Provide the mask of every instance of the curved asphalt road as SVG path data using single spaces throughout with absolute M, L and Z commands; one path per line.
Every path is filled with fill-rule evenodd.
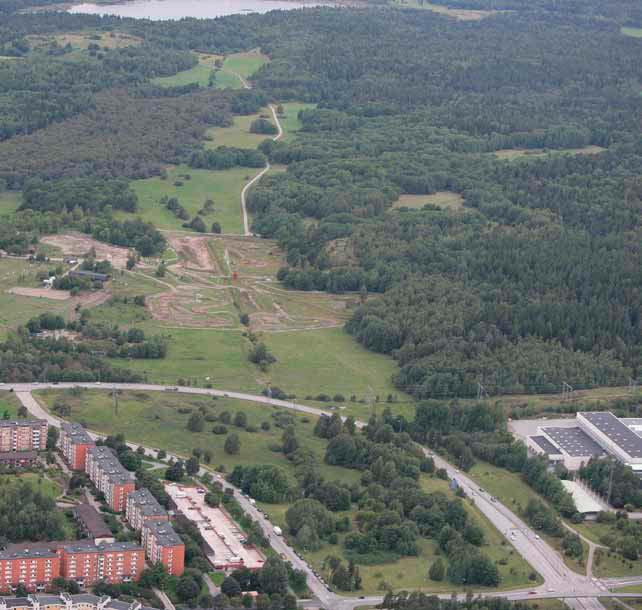
M 604 610 L 597 597 L 609 595 L 608 589 L 642 582 L 642 576 L 600 580 L 577 574 L 566 567 L 561 556 L 532 530 L 516 515 L 446 461 L 424 449 L 425 453 L 432 455 L 437 467 L 446 469 L 450 478 L 455 478 L 479 509 L 508 540 L 525 559 L 545 580 L 543 585 L 529 589 L 484 593 L 488 596 L 499 596 L 514 600 L 549 598 L 564 598 L 569 606 L 575 610 Z M 107 390 L 174 391 L 181 393 L 227 397 L 295 410 L 319 416 L 331 414 L 318 408 L 258 395 L 202 388 L 167 386 L 150 384 L 52 383 L 30 383 L 26 384 L 1 384 L 0 389 L 12 389 L 21 402 L 33 416 L 47 420 L 50 425 L 59 427 L 62 420 L 45 410 L 32 395 L 33 390 L 46 389 L 64 389 L 76 387 Z M 274 535 L 272 524 L 236 490 L 236 498 L 246 512 L 259 522 L 274 549 L 285 556 L 298 569 L 304 570 L 308 577 L 308 586 L 319 601 L 319 605 L 332 610 L 351 610 L 358 605 L 373 605 L 381 602 L 382 596 L 359 598 L 340 596 L 328 590 L 314 574 L 310 568 L 282 538 Z M 620 597 L 641 597 L 635 594 L 615 594 Z M 156 455 L 155 448 L 144 447 L 149 454 Z M 364 422 L 356 422 L 360 428 Z M 315 605 L 306 603 L 307 608 Z

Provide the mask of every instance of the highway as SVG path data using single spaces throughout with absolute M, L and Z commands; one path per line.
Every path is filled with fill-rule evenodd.
M 642 576 L 600 580 L 575 573 L 566 567 L 561 556 L 532 530 L 517 516 L 468 477 L 442 458 L 425 449 L 426 455 L 432 456 L 437 467 L 446 469 L 450 478 L 454 478 L 480 510 L 517 551 L 544 578 L 544 584 L 526 589 L 485 593 L 486 596 L 500 596 L 512 600 L 551 598 L 563 598 L 573 610 L 604 610 L 597 597 L 614 594 L 607 593 L 609 589 L 634 584 L 642 584 Z M 21 402 L 34 417 L 45 419 L 53 426 L 59 427 L 62 420 L 45 410 L 32 395 L 33 390 L 46 389 L 64 389 L 76 387 L 102 390 L 169 391 L 187 394 L 197 394 L 232 398 L 285 408 L 320 416 L 331 414 L 321 409 L 293 402 L 274 399 L 265 396 L 211 389 L 141 384 L 83 383 L 29 383 L 25 384 L 1 384 L 0 389 L 12 389 Z M 245 511 L 258 521 L 276 551 L 281 554 L 297 568 L 305 571 L 308 577 L 308 586 L 322 607 L 334 610 L 351 610 L 358 605 L 373 605 L 381 602 L 382 596 L 359 598 L 338 595 L 328 590 L 314 574 L 311 569 L 282 538 L 274 535 L 272 525 L 258 509 L 250 504 L 249 499 L 242 496 L 239 490 L 235 490 L 235 496 Z M 619 597 L 641 597 L 636 594 L 615 594 Z M 155 448 L 144 447 L 149 454 L 156 455 Z M 364 422 L 356 422 L 359 427 L 365 426 Z M 181 457 L 168 454 L 168 459 Z M 307 608 L 315 605 L 306 604 Z

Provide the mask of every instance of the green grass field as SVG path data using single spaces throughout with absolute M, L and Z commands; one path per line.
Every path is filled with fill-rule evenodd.
M 455 211 L 459 211 L 463 209 L 464 198 L 459 194 L 445 191 L 434 193 L 430 195 L 401 195 L 398 200 L 393 203 L 392 209 L 400 208 L 421 209 L 426 205 L 429 204 L 435 205 L 443 209 L 447 209 Z
M 16 211 L 19 206 L 20 206 L 22 197 L 20 192 L 12 191 L 0 191 L 0 216 L 10 214 Z
M 183 86 L 195 83 L 203 87 L 208 87 L 215 61 L 221 57 L 216 55 L 200 53 L 196 53 L 199 61 L 193 68 L 179 72 L 175 75 L 163 77 L 159 77 L 152 79 L 152 83 L 165 87 Z
M 37 392 L 38 399 L 49 408 L 59 399 L 71 407 L 71 419 L 82 423 L 92 430 L 107 434 L 124 434 L 128 440 L 156 448 L 162 448 L 188 457 L 194 447 L 211 450 L 214 455 L 211 466 L 224 465 L 227 471 L 231 471 L 235 465 L 271 464 L 281 466 L 292 475 L 294 466 L 281 453 L 270 450 L 270 445 L 279 443 L 284 430 L 274 425 L 275 420 L 273 416 L 279 409 L 267 405 L 223 398 L 215 400 L 210 397 L 158 392 L 125 391 L 119 395 L 117 413 L 110 392 L 86 390 L 79 393 L 62 390 L 50 390 Z M 217 422 L 206 422 L 204 431 L 199 433 L 190 432 L 186 427 L 190 414 L 204 406 L 208 413 L 214 415 L 227 411 L 233 416 L 240 410 L 247 415 L 248 424 L 257 428 L 258 432 L 250 432 L 231 424 L 227 425 L 228 434 L 235 433 L 239 435 L 241 446 L 240 454 L 234 457 L 227 454 L 223 451 L 226 435 L 213 434 L 211 430 Z M 288 411 L 301 444 L 311 449 L 318 458 L 321 470 L 328 479 L 353 482 L 359 478 L 359 472 L 323 464 L 326 441 L 313 435 L 313 429 L 317 419 L 311 416 Z M 269 431 L 260 430 L 260 424 L 266 421 L 272 426 Z M 182 413 L 178 409 L 190 410 Z
M 315 104 L 302 103 L 298 102 L 289 102 L 281 104 L 285 113 L 279 119 L 284 133 L 283 140 L 287 141 L 294 138 L 302 126 L 300 121 L 298 118 L 298 113 L 302 110 L 315 108 Z
M 16 485 L 19 483 L 27 483 L 33 488 L 54 499 L 58 497 L 62 491 L 57 483 L 36 473 L 26 473 L 18 475 L 11 474 L 9 475 L 0 475 L 0 491 L 3 486 L 11 486 Z
M 261 134 L 255 134 L 250 132 L 250 128 L 251 122 L 257 118 L 261 114 L 271 119 L 271 112 L 267 109 L 263 109 L 260 113 L 249 115 L 239 116 L 235 116 L 233 125 L 229 127 L 224 127 L 210 128 L 207 132 L 208 139 L 205 143 L 205 148 L 215 148 L 219 146 L 226 146 L 242 148 L 255 148 L 268 136 Z
M 642 27 L 622 27 L 621 29 L 621 33 L 627 36 L 637 38 L 642 38 Z
M 181 165 L 168 167 L 166 180 L 158 177 L 134 181 L 132 186 L 139 199 L 139 210 L 136 214 L 144 220 L 151 222 L 159 229 L 182 229 L 183 221 L 175 217 L 174 214 L 158 203 L 162 196 L 177 197 L 192 218 L 208 198 L 215 202 L 215 212 L 202 217 L 207 226 L 218 220 L 224 233 L 242 233 L 243 228 L 240 204 L 240 193 L 246 181 L 255 175 L 256 170 L 248 168 L 236 168 L 220 171 L 194 169 Z M 131 215 L 120 212 L 119 217 L 124 218 Z M 182 182 L 182 186 L 175 186 L 176 181 Z M 180 176 L 189 175 L 189 180 Z
M 45 312 L 53 312 L 65 315 L 69 312 L 70 305 L 68 301 L 34 297 L 11 294 L 7 291 L 15 287 L 41 287 L 36 275 L 40 272 L 48 269 L 53 265 L 30 263 L 24 260 L 6 259 L 0 259 L 0 339 L 6 336 L 9 329 L 25 323 L 32 317 Z
M 216 72 L 214 86 L 221 89 L 228 88 L 242 88 L 243 84 L 238 75 L 246 79 L 252 76 L 261 66 L 269 61 L 268 57 L 258 51 L 254 50 L 248 52 L 232 54 L 225 58 L 222 69 Z
M 0 417 L 6 413 L 10 416 L 6 419 L 17 419 L 17 412 L 21 404 L 16 397 L 14 393 L 6 391 L 0 391 Z

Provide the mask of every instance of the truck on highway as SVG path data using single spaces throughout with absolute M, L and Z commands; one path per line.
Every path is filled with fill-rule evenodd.
M 274 533 L 278 536 L 282 536 L 282 529 L 278 526 L 274 526 Z

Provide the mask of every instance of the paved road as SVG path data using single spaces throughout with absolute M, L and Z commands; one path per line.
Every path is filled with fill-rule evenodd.
M 480 489 L 473 481 L 439 456 L 433 455 L 437 468 L 445 468 L 451 478 L 455 478 L 481 511 L 509 541 L 534 569 L 541 574 L 545 581 L 544 585 L 527 589 L 486 594 L 492 596 L 501 596 L 511 600 L 549 598 L 565 598 L 573 610 L 604 610 L 597 597 L 606 595 L 608 588 L 642 583 L 642 577 L 596 580 L 570 571 L 556 551 L 545 542 L 518 517 L 484 490 Z M 352 610 L 355 606 L 380 603 L 382 597 L 351 598 L 338 596 L 327 589 L 311 570 L 281 538 L 274 535 L 272 524 L 237 491 L 236 496 L 245 511 L 258 521 L 271 542 L 272 546 L 297 568 L 305 571 L 308 577 L 308 585 L 323 607 L 335 610 Z M 3 384 L 2 389 L 13 389 L 22 403 L 34 416 L 45 419 L 52 425 L 59 427 L 61 420 L 43 409 L 30 393 L 34 390 L 50 388 L 61 389 L 75 387 L 109 390 L 115 389 L 145 391 L 174 391 L 175 387 L 149 384 L 49 383 L 33 383 L 29 384 Z M 211 389 L 178 387 L 180 393 L 209 395 L 234 398 L 257 403 L 273 405 L 317 415 L 330 415 L 321 409 L 292 402 L 273 399 L 263 396 Z M 145 447 L 148 453 L 155 455 L 155 449 Z M 635 597 L 635 594 L 618 594 L 622 597 Z M 359 427 L 363 426 L 364 422 L 356 422 Z M 432 455 L 426 448 L 426 455 Z

